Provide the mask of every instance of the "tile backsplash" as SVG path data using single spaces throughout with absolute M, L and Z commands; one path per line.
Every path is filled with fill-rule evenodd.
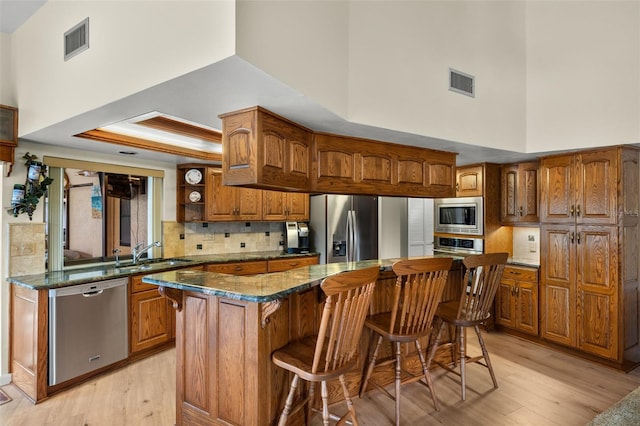
M 9 276 L 15 276 L 44 273 L 45 271 L 45 223 L 9 223 Z
M 513 259 L 519 261 L 526 263 L 530 263 L 538 265 L 540 261 L 540 232 L 539 228 L 529 228 L 513 227 Z
M 172 257 L 229 253 L 282 250 L 283 246 L 279 243 L 284 242 L 284 226 L 282 222 L 225 222 L 202 224 L 204 223 L 189 223 L 163 222 L 163 257 Z

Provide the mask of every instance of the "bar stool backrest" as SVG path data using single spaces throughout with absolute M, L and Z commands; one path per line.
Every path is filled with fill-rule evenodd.
M 452 264 L 453 258 L 422 258 L 404 260 L 394 263 L 393 268 L 394 272 L 397 276 L 394 292 L 394 299 L 391 317 L 389 333 L 395 335 L 418 335 L 430 329 L 433 317 L 440 302 L 447 279 L 448 272 Z
M 464 319 L 470 321 L 476 321 L 485 320 L 489 318 L 494 298 L 501 279 L 504 268 L 508 258 L 508 253 L 488 253 L 490 254 L 475 255 L 467 256 L 463 261 L 466 270 L 463 282 L 462 295 L 459 306 L 457 316 L 460 319 Z
M 357 354 L 360 338 L 369 309 L 370 302 L 380 269 L 376 266 L 364 269 L 346 272 L 326 278 L 321 285 L 326 297 L 313 360 L 312 373 L 333 371 L 352 361 Z

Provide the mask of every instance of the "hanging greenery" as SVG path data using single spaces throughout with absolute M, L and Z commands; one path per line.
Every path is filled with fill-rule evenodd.
M 23 213 L 27 213 L 31 221 L 32 216 L 37 207 L 40 198 L 46 194 L 47 188 L 54 180 L 46 176 L 45 168 L 41 162 L 37 161 L 37 157 L 27 152 L 22 158 L 26 159 L 25 164 L 27 168 L 27 175 L 24 186 L 15 184 L 12 199 L 12 207 L 7 211 L 15 217 Z

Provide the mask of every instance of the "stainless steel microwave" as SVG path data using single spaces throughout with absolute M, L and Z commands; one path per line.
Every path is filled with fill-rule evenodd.
M 458 198 L 443 198 L 434 200 L 434 232 L 469 235 L 483 235 L 483 197 L 460 197 Z

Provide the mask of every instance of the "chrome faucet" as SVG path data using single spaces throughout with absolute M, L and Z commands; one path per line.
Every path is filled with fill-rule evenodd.
M 158 247 L 162 246 L 160 241 L 157 241 L 147 246 L 140 248 L 145 243 L 140 243 L 135 246 L 132 250 L 133 262 L 133 264 L 137 264 L 138 261 L 141 256 L 150 249 L 154 247 Z

